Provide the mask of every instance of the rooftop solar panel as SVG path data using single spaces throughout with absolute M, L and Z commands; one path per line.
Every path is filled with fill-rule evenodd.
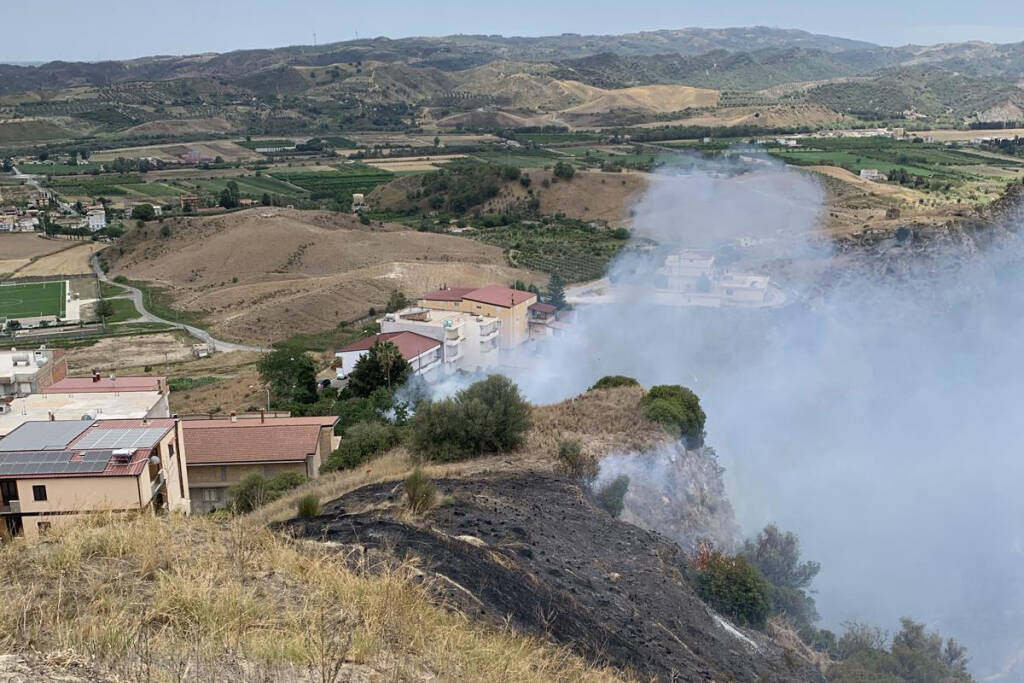
M 80 459 L 71 460 L 76 455 L 76 451 L 31 451 L 0 453 L 0 476 L 6 476 L 40 474 L 86 474 L 103 472 L 112 455 L 111 450 L 88 452 L 80 455 Z
M 76 449 L 98 449 L 149 448 L 157 444 L 166 432 L 166 428 L 159 428 L 150 427 L 146 428 L 89 429 L 74 445 Z
M 65 450 L 67 445 L 93 424 L 93 420 L 62 420 L 60 421 L 41 421 L 25 422 L 0 440 L 0 452 L 15 451 L 46 450 Z

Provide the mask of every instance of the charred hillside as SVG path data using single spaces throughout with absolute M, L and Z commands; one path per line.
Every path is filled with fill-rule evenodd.
M 401 504 L 403 486 L 395 482 L 370 485 L 351 492 L 326 506 L 318 518 L 291 521 L 286 527 L 293 535 L 339 544 L 339 553 L 355 553 L 381 566 L 412 558 L 423 573 L 423 579 L 442 603 L 496 626 L 510 623 L 523 632 L 551 638 L 596 662 L 605 662 L 644 680 L 821 681 L 822 677 L 810 663 L 785 651 L 760 632 L 738 629 L 709 610 L 684 577 L 686 558 L 679 546 L 657 534 L 617 520 L 592 503 L 585 491 L 574 481 L 542 472 L 478 474 L 472 479 L 446 479 L 435 482 L 445 500 L 421 517 L 410 516 Z

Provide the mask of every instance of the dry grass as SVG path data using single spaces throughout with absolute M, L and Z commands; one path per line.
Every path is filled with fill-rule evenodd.
M 647 419 L 638 404 L 645 391 L 642 387 L 616 387 L 618 388 L 591 391 L 558 404 L 535 407 L 533 411 L 533 426 L 528 437 L 526 451 L 531 454 L 541 454 L 553 463 L 559 441 L 569 439 L 579 441 L 583 452 L 599 458 L 616 451 L 627 450 L 645 450 L 672 438 L 661 426 Z
M 521 681 L 615 680 L 614 672 L 592 668 L 576 656 L 537 640 L 474 626 L 465 617 L 432 604 L 427 589 L 412 582 L 413 568 L 353 567 L 337 550 L 311 542 L 292 542 L 242 519 L 224 523 L 210 518 L 157 518 L 146 515 L 130 519 L 88 518 L 39 540 L 19 539 L 0 548 L 0 650 L 75 653 L 133 680 L 346 680 L 360 678 Z

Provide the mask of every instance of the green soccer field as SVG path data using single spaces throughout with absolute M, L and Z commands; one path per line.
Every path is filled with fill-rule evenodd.
M 66 281 L 53 281 L 37 283 L 9 285 L 0 285 L 0 318 L 14 319 L 47 316 L 65 317 L 66 287 Z

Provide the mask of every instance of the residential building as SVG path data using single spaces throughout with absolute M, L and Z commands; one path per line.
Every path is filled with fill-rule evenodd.
M 555 328 L 551 326 L 557 322 L 557 311 L 556 307 L 550 304 L 542 303 L 537 302 L 528 307 L 530 339 L 542 339 L 553 335 Z
M 529 307 L 537 302 L 537 297 L 534 293 L 517 290 L 499 285 L 488 285 L 480 288 L 462 287 L 450 288 L 446 287 L 424 294 L 418 302 L 419 307 L 435 310 L 445 310 L 468 313 L 496 318 L 500 323 L 499 346 L 504 349 L 513 348 L 529 340 Z
M 91 378 L 68 378 L 54 382 L 37 393 L 20 397 L 8 396 L 0 399 L 0 440 L 24 423 L 36 421 L 94 419 L 133 419 L 169 417 L 168 392 L 163 378 L 143 378 L 156 381 L 147 388 L 141 378 L 124 377 L 116 379 L 109 378 L 93 383 Z
M 777 305 L 785 298 L 777 287 L 773 288 L 768 276 L 737 273 L 722 270 L 715 267 L 715 259 L 711 252 L 692 250 L 672 253 L 667 256 L 662 267 L 656 271 L 656 284 L 655 301 L 666 305 L 719 307 L 724 306 L 756 306 Z
M 887 176 L 877 169 L 864 168 L 866 169 L 861 169 L 859 174 L 861 178 L 875 181 L 884 180 Z
M 88 226 L 89 230 L 94 232 L 106 228 L 106 214 L 104 210 L 100 209 L 93 210 L 90 210 L 87 214 Z
M 382 333 L 410 332 L 439 341 L 442 345 L 442 358 L 444 372 L 449 374 L 458 370 L 473 372 L 482 371 L 498 364 L 499 356 L 498 340 L 501 322 L 495 317 L 470 313 L 428 309 L 420 307 L 410 307 L 387 315 L 378 321 Z
M 192 507 L 194 512 L 207 512 L 231 503 L 230 489 L 252 474 L 258 474 L 266 478 L 292 472 L 311 478 L 318 477 L 321 464 L 332 451 L 334 427 L 339 417 L 269 417 L 261 415 L 259 419 L 241 419 L 181 420 L 182 430 L 188 450 L 187 467 Z
M 0 518 L 9 534 L 33 537 L 58 524 L 68 523 L 77 514 L 96 512 L 190 512 L 186 458 L 179 421 L 171 419 L 77 420 L 30 422 L 23 424 L 0 441 Z
M 203 200 L 201 196 L 193 194 L 182 194 L 179 198 L 180 205 L 182 209 L 190 208 L 195 211 L 203 206 Z
M 366 355 L 374 344 L 379 341 L 389 341 L 395 345 L 403 357 L 412 366 L 412 374 L 421 376 L 428 380 L 436 377 L 442 366 L 442 345 L 439 340 L 409 331 L 399 331 L 369 336 L 335 351 L 335 363 L 336 375 L 339 380 L 347 379 L 360 358 Z
M 13 396 L 22 396 L 43 391 L 54 383 L 64 379 L 67 373 L 67 363 L 64 350 L 49 349 L 42 345 L 39 349 L 23 351 L 12 348 L 8 351 L 0 351 L 0 397 Z

